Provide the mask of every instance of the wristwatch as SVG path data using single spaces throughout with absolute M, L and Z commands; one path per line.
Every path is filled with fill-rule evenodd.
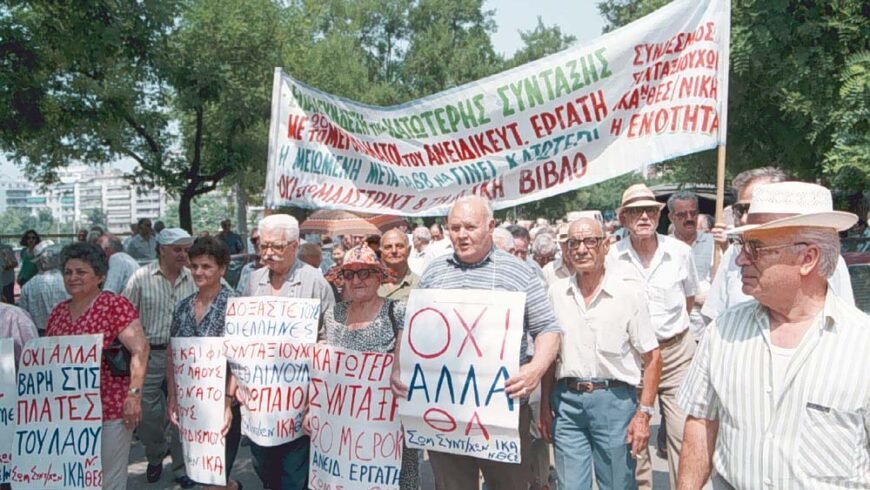
M 654 415 L 655 410 L 653 406 L 647 406 L 640 404 L 638 410 L 642 413 L 646 414 L 651 417 Z
M 132 387 L 128 389 L 128 394 L 133 396 L 137 396 L 141 394 L 141 388 L 136 387 Z

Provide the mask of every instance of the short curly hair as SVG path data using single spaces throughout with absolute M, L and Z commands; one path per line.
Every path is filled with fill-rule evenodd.
M 231 257 L 227 246 L 222 240 L 209 236 L 208 237 L 198 238 L 191 247 L 188 252 L 188 256 L 192 260 L 197 257 L 204 256 L 211 256 L 219 267 L 224 267 L 229 265 Z
M 102 277 L 106 277 L 108 270 L 108 258 L 102 248 L 94 244 L 83 242 L 74 242 L 64 247 L 60 254 L 60 264 L 63 269 L 69 260 L 77 259 L 87 263 L 92 267 L 96 275 Z

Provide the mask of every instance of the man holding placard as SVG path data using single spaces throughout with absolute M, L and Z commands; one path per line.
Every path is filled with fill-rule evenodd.
M 242 296 L 273 296 L 316 299 L 320 301 L 320 313 L 334 306 L 335 302 L 331 287 L 323 277 L 320 271 L 296 259 L 299 236 L 299 226 L 296 219 L 286 214 L 274 214 L 261 219 L 258 225 L 260 233 L 259 252 L 265 267 L 252 272 L 243 289 Z M 274 490 L 302 490 L 307 488 L 310 439 L 307 435 L 276 446 L 266 447 L 251 441 L 251 451 L 255 461 L 255 469 L 265 485 Z
M 391 383 L 396 396 L 408 402 L 399 407 L 404 419 L 403 406 L 411 405 L 413 397 L 430 396 L 419 392 L 419 365 L 413 373 L 402 373 L 400 353 L 407 350 L 407 357 L 430 358 L 438 354 L 420 353 L 410 342 L 415 315 L 437 311 L 442 301 L 447 307 L 445 312 L 458 320 L 447 325 L 448 333 L 459 323 L 466 339 L 447 340 L 446 349 L 459 347 L 453 360 L 448 357 L 439 377 L 429 380 L 436 402 L 445 397 L 462 400 L 456 411 L 477 407 L 483 412 L 495 397 L 497 403 L 504 399 L 509 410 L 518 410 L 519 448 L 510 443 L 501 445 L 502 451 L 481 448 L 483 442 L 498 438 L 487 432 L 484 421 L 472 418 L 462 431 L 465 441 L 436 437 L 441 443 L 435 451 L 428 445 L 413 441 L 406 424 L 406 441 L 415 447 L 427 447 L 438 490 L 478 489 L 480 471 L 491 489 L 527 490 L 531 479 L 531 472 L 526 458 L 500 457 L 512 450 L 519 456 L 528 451 L 530 443 L 530 413 L 528 398 L 554 359 L 559 348 L 561 332 L 546 297 L 543 284 L 528 266 L 515 257 L 493 247 L 492 234 L 495 224 L 489 202 L 478 196 L 467 196 L 455 201 L 448 215 L 447 227 L 454 253 L 433 259 L 421 278 L 420 289 L 441 289 L 429 307 L 415 307 L 415 290 L 409 301 L 407 331 L 400 331 Z M 476 374 L 464 364 L 471 352 L 482 352 L 509 343 L 511 348 L 502 348 L 502 358 L 515 351 L 519 357 L 518 369 L 501 379 L 496 375 L 491 384 L 481 381 L 479 388 Z M 523 307 L 522 329 L 516 328 L 511 336 L 498 343 L 476 340 L 500 331 L 507 333 L 512 322 L 510 305 Z M 456 425 L 447 411 L 441 409 L 443 420 L 425 420 L 433 430 L 444 432 Z M 462 301 L 485 303 L 487 294 L 491 301 L 478 314 L 477 320 L 463 312 Z M 526 332 L 535 338 L 535 356 L 528 356 L 526 346 Z M 454 383 L 456 390 L 447 391 L 439 380 L 452 376 L 458 378 Z M 487 308 L 507 310 L 499 319 L 484 316 Z M 484 372 L 489 357 L 475 367 Z M 473 388 L 475 395 L 467 395 Z
M 624 274 L 619 263 L 604 268 L 609 245 L 601 223 L 591 218 L 582 218 L 570 224 L 566 245 L 575 274 L 557 281 L 547 292 L 559 323 L 571 326 L 564 331 L 559 359 L 542 381 L 540 429 L 545 438 L 554 442 L 556 467 L 561 489 L 591 489 L 593 467 L 598 489 L 636 489 L 634 456 L 648 444 L 650 420 L 661 370 L 661 359 L 654 330 L 650 322 L 644 290 L 639 286 L 632 287 L 622 281 Z M 639 407 L 636 388 L 641 381 L 641 359 L 643 363 L 643 384 Z

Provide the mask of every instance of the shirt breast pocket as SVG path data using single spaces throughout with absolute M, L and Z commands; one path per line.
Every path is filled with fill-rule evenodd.
M 868 462 L 862 462 L 862 452 L 865 445 L 862 411 L 842 409 L 828 406 L 824 403 L 808 402 L 804 409 L 804 420 L 799 438 L 798 457 L 799 465 L 809 477 L 820 479 L 849 479 L 857 477 L 861 468 L 865 467 Z
M 628 354 L 630 347 L 628 340 L 628 336 L 627 332 L 616 329 L 604 330 L 596 332 L 596 344 L 598 352 L 605 356 L 619 358 Z

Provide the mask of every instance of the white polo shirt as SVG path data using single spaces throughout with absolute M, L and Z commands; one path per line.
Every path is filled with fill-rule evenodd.
M 641 355 L 659 347 L 653 327 L 650 323 L 644 291 L 641 287 L 629 288 L 623 279 L 624 267 L 618 264 L 606 270 L 604 283 L 587 307 L 575 275 L 557 281 L 548 289 L 548 297 L 557 319 L 562 328 L 562 340 L 556 370 L 557 379 L 569 377 L 615 379 L 637 386 L 641 380 Z
M 685 331 L 689 326 L 689 315 L 686 308 L 686 298 L 698 293 L 698 279 L 691 247 L 677 239 L 656 233 L 658 245 L 648 268 L 644 268 L 629 239 L 621 240 L 611 247 L 608 258 L 609 265 L 619 263 L 625 265 L 629 272 L 625 278 L 625 282 L 638 284 L 630 287 L 638 287 L 646 292 L 650 317 L 657 339 L 661 341 L 669 339 Z

